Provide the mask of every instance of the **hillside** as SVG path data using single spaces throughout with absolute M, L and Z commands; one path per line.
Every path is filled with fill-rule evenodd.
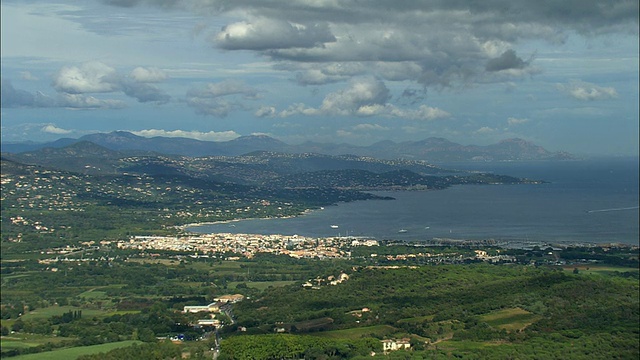
M 123 131 L 85 135 L 78 139 L 61 139 L 55 142 L 39 144 L 33 143 L 2 143 L 2 151 L 14 153 L 37 150 L 47 147 L 63 147 L 75 142 L 89 141 L 112 150 L 132 150 L 149 151 L 167 154 L 197 157 L 204 156 L 236 156 L 258 151 L 277 152 L 292 154 L 311 153 L 330 155 L 343 155 L 348 154 L 385 159 L 399 159 L 422 160 L 432 162 L 470 161 L 556 160 L 573 159 L 570 154 L 562 152 L 552 152 L 522 139 L 508 139 L 488 146 L 462 145 L 443 138 L 430 138 L 418 141 L 410 141 L 397 143 L 392 141 L 383 141 L 367 146 L 359 146 L 343 144 L 308 142 L 297 145 L 291 145 L 264 135 L 243 136 L 229 141 L 216 142 L 182 138 L 155 137 L 147 138 Z

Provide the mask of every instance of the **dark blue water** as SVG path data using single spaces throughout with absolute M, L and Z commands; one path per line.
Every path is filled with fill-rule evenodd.
M 604 243 L 617 242 L 637 245 L 639 241 L 638 205 L 639 201 L 638 158 L 632 159 L 605 159 L 559 162 L 458 163 L 445 165 L 450 168 L 480 170 L 521 177 L 544 180 L 549 183 L 537 185 L 480 185 L 456 186 L 442 191 L 411 192 L 405 191 L 375 193 L 395 197 L 393 201 L 371 200 L 329 206 L 297 218 L 238 221 L 231 224 L 218 224 L 193 227 L 188 230 L 206 233 L 216 232 L 282 234 L 321 237 L 341 235 L 365 236 L 380 239 L 391 239 L 421 241 L 437 238 L 468 239 L 494 239 L 500 241 L 530 241 L 550 243 Z

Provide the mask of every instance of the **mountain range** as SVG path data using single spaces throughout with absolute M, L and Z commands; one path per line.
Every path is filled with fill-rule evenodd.
M 1 152 L 18 153 L 47 148 L 61 148 L 75 143 L 88 141 L 111 150 L 130 150 L 187 156 L 236 156 L 258 151 L 263 151 L 293 154 L 312 153 L 330 155 L 345 155 L 366 156 L 384 159 L 403 159 L 422 160 L 430 162 L 540 160 L 564 160 L 573 158 L 570 154 L 563 152 L 552 152 L 525 140 L 517 138 L 503 140 L 495 144 L 485 146 L 475 145 L 462 145 L 443 138 L 433 137 L 418 141 L 395 142 L 387 140 L 367 146 L 360 146 L 345 144 L 307 142 L 297 145 L 291 145 L 265 135 L 244 136 L 228 141 L 217 142 L 197 140 L 188 138 L 162 137 L 145 138 L 123 130 L 109 133 L 98 133 L 86 135 L 77 139 L 65 138 L 46 143 L 25 142 L 21 143 L 1 143 Z

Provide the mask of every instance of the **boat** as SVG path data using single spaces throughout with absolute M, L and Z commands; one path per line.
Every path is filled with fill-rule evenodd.
M 397 232 L 400 233 L 405 233 L 409 231 L 405 229 L 401 229 Z
M 330 226 L 332 229 L 336 229 L 340 227 L 337 225 L 332 225 Z

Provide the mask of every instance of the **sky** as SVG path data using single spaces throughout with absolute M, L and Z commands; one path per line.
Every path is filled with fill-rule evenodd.
M 509 138 L 522 138 L 552 150 L 584 155 L 638 155 L 639 111 L 638 0 L 367 0 L 185 0 L 21 1 L 1 0 L 1 109 L 2 141 L 50 141 L 64 137 L 77 138 L 85 134 L 123 130 L 142 136 L 165 136 L 224 141 L 247 135 L 264 134 L 291 144 L 312 141 L 369 145 L 382 140 L 415 141 L 437 136 L 466 145 L 487 145 Z

